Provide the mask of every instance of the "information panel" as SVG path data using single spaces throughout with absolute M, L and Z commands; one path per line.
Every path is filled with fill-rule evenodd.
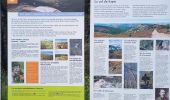
M 90 95 L 91 100 L 169 100 L 170 82 L 170 4 L 170 0 L 91 0 L 91 39 L 91 54 L 91 67 L 90 76 L 91 80 Z
M 84 100 L 84 0 L 7 0 L 8 6 L 8 100 L 71 100 Z

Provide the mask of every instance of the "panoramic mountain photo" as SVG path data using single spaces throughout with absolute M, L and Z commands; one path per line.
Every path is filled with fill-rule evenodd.
M 142 23 L 139 23 L 135 24 L 95 24 L 94 27 L 94 33 L 95 31 L 94 36 L 97 37 L 101 38 L 104 37 L 124 37 L 122 38 L 127 37 L 137 37 L 152 38 L 156 38 L 160 37 L 164 38 L 166 37 L 170 37 L 170 24 L 168 23 L 158 23 L 148 24 Z

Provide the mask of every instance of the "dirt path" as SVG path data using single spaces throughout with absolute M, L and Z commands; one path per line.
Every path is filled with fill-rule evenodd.
M 160 33 L 155 29 L 154 30 L 152 33 L 152 38 L 159 38 L 170 37 L 170 34 Z

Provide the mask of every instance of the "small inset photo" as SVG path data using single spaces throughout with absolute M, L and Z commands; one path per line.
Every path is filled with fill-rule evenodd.
M 94 76 L 94 85 L 95 89 L 106 88 L 122 88 L 122 77 L 120 76 Z
M 67 61 L 68 59 L 68 55 L 66 54 L 55 54 L 55 60 L 58 61 Z
M 155 88 L 155 100 L 169 100 L 169 88 Z
M 124 88 L 132 89 L 136 89 L 137 87 L 137 63 L 125 63 L 124 66 Z
M 156 50 L 169 50 L 170 45 L 170 41 L 168 40 L 156 40 Z
M 153 40 L 141 40 L 140 43 L 140 50 L 153 50 L 153 43 L 154 45 Z
M 41 43 L 41 49 L 53 49 L 53 40 L 42 40 Z
M 153 71 L 140 71 L 140 89 L 153 89 Z
M 53 51 L 41 51 L 41 60 L 53 60 Z
M 70 39 L 70 56 L 82 56 L 82 40 L 80 39 Z
M 122 74 L 122 62 L 120 61 L 109 61 L 109 74 Z
M 55 42 L 55 49 L 68 49 L 68 44 L 67 39 L 56 39 Z
M 24 62 L 12 62 L 12 83 L 24 83 Z
M 109 40 L 109 59 L 122 59 L 122 41 L 120 40 Z

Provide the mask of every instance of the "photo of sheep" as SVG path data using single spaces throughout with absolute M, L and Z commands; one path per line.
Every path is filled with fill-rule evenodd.
M 8 11 L 11 12 L 84 12 L 84 0 L 18 0 L 18 2 L 14 4 L 8 4 Z
M 12 62 L 12 83 L 24 83 L 24 62 Z
M 122 41 L 120 40 L 109 40 L 109 59 L 122 59 Z
M 108 23 L 110 24 L 104 23 L 100 24 L 96 23 L 94 26 L 94 37 L 102 38 L 119 37 L 125 38 L 132 37 L 149 38 L 166 38 L 170 37 L 170 23 L 123 23 L 125 24 L 119 23 Z
M 169 50 L 170 48 L 170 41 L 168 40 L 156 40 L 156 50 Z
M 154 46 L 153 40 L 140 40 L 140 50 L 153 50 L 153 44 Z
M 124 88 L 132 89 L 136 89 L 137 87 L 137 63 L 125 63 L 124 66 Z
M 53 40 L 42 40 L 41 43 L 41 49 L 53 49 Z
M 66 54 L 55 54 L 55 60 L 58 61 L 64 61 L 68 60 L 68 55 Z
M 53 51 L 41 51 L 41 60 L 53 60 Z
M 58 49 L 68 49 L 68 44 L 67 39 L 56 39 L 55 42 L 55 47 L 56 51 Z
M 70 56 L 82 56 L 82 40 L 80 39 L 70 39 L 70 51 L 69 49 L 70 53 Z
M 120 76 L 94 76 L 94 87 L 95 89 L 106 88 L 122 88 L 122 77 Z
M 120 61 L 109 61 L 109 74 L 122 74 L 122 62 Z
M 140 85 L 140 89 L 153 89 L 153 71 L 140 71 L 140 81 L 139 79 Z

